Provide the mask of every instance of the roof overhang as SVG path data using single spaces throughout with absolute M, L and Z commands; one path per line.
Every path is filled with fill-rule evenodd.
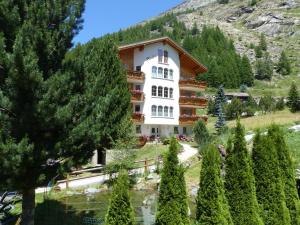
M 160 37 L 162 38 L 158 38 L 145 41 L 138 42 L 126 45 L 121 46 L 118 48 L 120 53 L 128 50 L 137 48 L 144 49 L 145 46 L 156 43 L 161 42 L 162 42 L 169 45 L 175 49 L 179 54 L 180 60 L 186 62 L 192 70 L 193 70 L 197 73 L 203 73 L 207 72 L 207 68 L 197 60 L 190 54 L 174 41 L 168 37 Z

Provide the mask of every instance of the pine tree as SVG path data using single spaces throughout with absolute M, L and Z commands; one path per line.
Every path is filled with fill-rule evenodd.
M 42 185 L 46 185 L 56 174 L 88 162 L 96 149 L 101 150 L 110 146 L 119 139 L 131 129 L 130 117 L 125 113 L 130 107 L 130 94 L 127 87 L 126 76 L 119 61 L 116 47 L 110 42 L 101 42 L 105 47 L 92 48 L 85 52 L 83 47 L 78 47 L 66 54 L 72 46 L 72 39 L 80 30 L 82 23 L 81 15 L 84 9 L 84 0 L 48 1 L 1 1 L 0 8 L 5 4 L 5 10 L 1 10 L 0 43 L 1 58 L 0 63 L 4 69 L 0 69 L 3 74 L 0 80 L 0 168 L 1 186 L 6 189 L 17 190 L 23 195 L 22 210 L 22 225 L 34 225 L 35 188 Z
M 264 34 L 261 34 L 260 38 L 260 42 L 259 45 L 263 51 L 267 51 L 267 45 L 266 38 Z
M 223 132 L 226 125 L 225 122 L 225 117 L 223 112 L 223 108 L 220 102 L 218 102 L 220 101 L 216 102 L 216 106 L 217 120 L 215 124 L 215 127 L 219 135 L 220 134 Z
M 273 75 L 273 64 L 268 53 L 266 53 L 263 59 L 259 60 L 256 61 L 256 79 L 262 80 L 264 79 L 271 80 L 271 79 Z
M 119 175 L 113 188 L 112 195 L 107 213 L 106 215 L 105 222 L 106 225 L 117 225 L 122 224 L 131 225 L 135 224 L 134 211 L 131 204 L 130 200 L 129 189 L 129 183 L 127 171 L 121 171 L 120 170 Z
M 257 46 L 253 49 L 255 50 L 255 54 L 256 58 L 262 58 L 263 54 L 261 46 Z
M 235 133 L 233 143 L 229 140 L 226 160 L 225 191 L 228 202 L 230 209 L 230 211 L 234 224 L 245 225 L 263 225 L 262 221 L 259 214 L 259 208 L 256 196 L 255 187 L 255 183 L 252 169 L 251 164 L 251 159 L 249 154 L 247 150 L 246 143 L 244 136 L 244 130 L 238 119 L 237 123 L 237 127 L 235 129 Z
M 291 66 L 289 61 L 284 51 L 282 51 L 279 61 L 277 65 L 277 72 L 283 75 L 287 75 L 291 73 Z
M 208 143 L 210 139 L 210 135 L 205 124 L 203 120 L 198 120 L 194 126 L 193 130 L 194 138 L 194 139 L 199 146 L 202 145 L 204 145 Z
M 225 196 L 224 185 L 222 180 L 220 171 L 221 167 L 221 162 L 219 153 L 216 148 L 211 144 L 204 152 L 201 171 L 200 174 L 200 181 L 198 193 L 196 201 L 197 205 L 196 212 L 196 221 L 200 224 L 205 224 L 228 225 L 233 225 L 232 219 L 230 214 L 228 205 L 227 200 Z
M 183 168 L 179 164 L 177 155 L 178 151 L 178 147 L 176 139 L 172 137 L 170 144 L 169 151 L 166 156 L 164 160 L 164 164 L 161 177 L 158 204 L 158 210 L 156 216 L 156 225 L 171 224 L 185 225 L 189 223 L 188 215 L 188 211 L 187 196 Z
M 249 87 L 253 86 L 254 84 L 254 76 L 250 62 L 247 56 L 245 54 L 242 58 L 241 63 L 241 72 L 240 70 L 241 76 L 241 83 L 247 85 Z
M 216 104 L 220 104 L 223 110 L 224 108 L 224 107 L 227 101 L 227 99 L 225 95 L 224 86 L 222 85 L 220 85 L 215 96 L 215 110 L 216 114 L 219 106 Z
M 291 85 L 289 92 L 288 99 L 288 100 L 287 104 L 290 109 L 290 111 L 294 113 L 295 112 L 299 111 L 300 109 L 300 98 L 299 93 L 297 89 L 297 87 L 294 81 Z
M 256 192 L 258 202 L 262 208 L 261 218 L 263 219 L 265 225 L 289 225 L 291 224 L 289 212 L 287 208 L 284 190 L 284 186 L 282 180 L 280 172 L 279 163 L 277 155 L 274 144 L 271 139 L 267 136 L 263 136 L 258 132 L 255 137 L 253 145 L 252 155 L 254 176 L 255 176 Z
M 278 125 L 272 125 L 268 130 L 268 135 L 272 140 L 275 146 L 279 163 L 281 178 L 283 182 L 285 195 L 286 199 L 286 205 L 289 210 L 292 225 L 300 225 L 300 204 L 297 190 L 296 185 L 295 177 L 295 173 L 292 159 L 284 137 L 283 131 L 279 127 Z

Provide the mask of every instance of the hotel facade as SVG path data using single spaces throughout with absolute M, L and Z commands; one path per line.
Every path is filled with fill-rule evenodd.
M 191 135 L 193 125 L 200 119 L 207 121 L 207 116 L 197 115 L 196 110 L 207 106 L 207 99 L 203 97 L 198 97 L 196 92 L 204 92 L 207 83 L 196 80 L 196 76 L 207 71 L 205 67 L 171 39 L 166 37 L 156 39 L 140 42 L 119 47 L 119 55 L 122 62 L 127 71 L 127 79 L 130 90 L 132 94 L 131 100 L 133 113 L 132 117 L 135 127 L 135 132 L 137 136 L 141 136 L 158 137 L 176 135 Z

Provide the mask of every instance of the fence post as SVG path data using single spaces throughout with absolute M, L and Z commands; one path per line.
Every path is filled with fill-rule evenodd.
M 147 174 L 148 168 L 148 166 L 147 157 L 144 162 L 144 174 Z

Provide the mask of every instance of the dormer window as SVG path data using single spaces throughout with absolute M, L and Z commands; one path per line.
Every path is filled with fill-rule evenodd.
M 162 49 L 158 49 L 158 63 L 163 63 L 163 50 Z
M 164 63 L 167 64 L 168 62 L 168 51 L 164 50 Z

